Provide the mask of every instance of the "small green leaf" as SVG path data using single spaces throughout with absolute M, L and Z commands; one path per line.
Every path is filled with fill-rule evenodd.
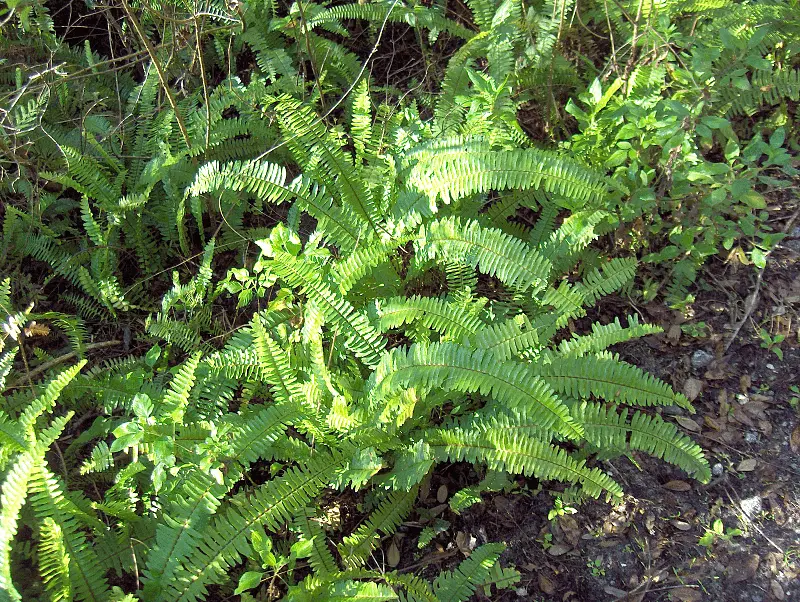
M 240 578 L 236 589 L 234 592 L 235 595 L 239 595 L 246 591 L 254 588 L 258 586 L 264 577 L 264 572 L 248 571 L 243 574 Z

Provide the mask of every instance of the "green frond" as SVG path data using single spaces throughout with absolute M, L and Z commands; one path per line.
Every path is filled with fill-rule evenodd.
M 365 564 L 369 557 L 370 552 L 379 544 L 381 535 L 391 535 L 410 512 L 417 495 L 417 488 L 413 487 L 408 491 L 395 491 L 389 492 L 376 509 L 362 525 L 350 535 L 344 537 L 338 548 L 342 560 L 348 568 L 356 568 Z
M 473 336 L 482 326 L 481 320 L 462 306 L 451 302 L 444 298 L 436 297 L 424 297 L 416 295 L 409 297 L 394 297 L 376 300 L 374 305 L 370 309 L 370 317 L 372 322 L 380 332 L 398 328 L 415 321 L 419 322 L 423 327 L 437 332 L 451 341 L 460 341 L 465 337 Z
M 675 405 L 691 409 L 691 405 L 685 396 L 672 390 L 670 386 L 662 381 L 634 366 L 608 357 L 592 356 L 583 357 L 554 357 L 549 360 L 537 363 L 534 372 L 553 388 L 556 392 L 575 399 L 587 399 L 594 395 L 613 403 L 644 406 Z
M 61 371 L 47 383 L 35 399 L 21 414 L 18 420 L 19 428 L 26 434 L 29 439 L 33 439 L 33 428 L 38 417 L 54 408 L 57 399 L 62 391 L 75 377 L 86 364 L 87 360 L 82 360 L 73 366 Z
M 662 332 L 660 327 L 647 324 L 640 324 L 636 315 L 627 317 L 628 327 L 623 327 L 618 317 L 611 323 L 604 325 L 594 322 L 592 326 L 592 335 L 582 335 L 574 334 L 572 338 L 563 340 L 558 347 L 558 352 L 564 356 L 582 356 L 603 351 L 616 344 L 649 335 Z
M 485 463 L 490 469 L 548 480 L 552 479 L 574 484 L 579 483 L 586 494 L 596 498 L 603 492 L 608 496 L 622 496 L 622 490 L 610 477 L 596 468 L 587 468 L 585 460 L 577 461 L 564 450 L 541 440 L 502 428 L 479 429 L 474 427 L 468 430 L 457 428 L 429 429 L 426 433 L 438 461 L 466 461 L 472 463 Z
M 52 517 L 62 533 L 62 542 L 69 560 L 69 579 L 75 599 L 90 602 L 106 602 L 110 591 L 105 575 L 95 551 L 87 537 L 79 527 L 79 518 L 83 520 L 82 512 L 65 493 L 65 489 L 61 479 L 53 474 L 45 465 L 42 459 L 36 463 L 31 479 L 30 488 L 30 502 L 36 514 L 41 517 Z
M 489 396 L 511 408 L 523 408 L 533 417 L 538 418 L 543 429 L 549 429 L 571 439 L 579 439 L 583 436 L 580 426 L 573 421 L 566 407 L 528 364 L 509 360 L 501 360 L 490 352 L 449 343 L 424 345 L 415 345 L 408 349 L 395 349 L 386 354 L 375 369 L 368 386 L 368 393 L 371 403 L 376 405 L 385 399 L 413 387 L 426 391 L 433 390 L 476 392 Z
M 397 594 L 389 587 L 385 585 L 373 582 L 365 582 L 349 580 L 338 580 L 328 584 L 314 599 L 329 602 L 381 602 L 398 600 Z
M 602 175 L 588 167 L 554 152 L 537 149 L 521 149 L 508 151 L 468 152 L 446 156 L 435 155 L 430 159 L 415 166 L 410 177 L 410 183 L 433 199 L 441 198 L 445 204 L 478 193 L 486 193 L 491 191 L 539 189 L 571 200 L 572 208 L 577 209 L 587 202 L 599 201 L 604 197 L 607 187 Z
M 196 372 L 202 355 L 198 352 L 191 356 L 180 368 L 171 382 L 167 392 L 157 409 L 157 414 L 175 424 L 181 424 L 189 403 L 191 391 L 196 381 Z
M 475 592 L 477 587 L 489 579 L 491 569 L 497 562 L 501 554 L 505 548 L 504 544 L 493 543 L 483 545 L 475 549 L 468 558 L 463 561 L 452 571 L 442 572 L 433 583 L 433 591 L 439 602 L 466 602 Z
M 316 519 L 315 511 L 309 508 L 304 508 L 296 515 L 294 523 L 299 532 L 302 540 L 310 542 L 310 549 L 308 554 L 309 562 L 316 576 L 320 577 L 338 572 L 338 568 L 327 543 L 326 535 Z
M 39 528 L 39 545 L 38 549 L 39 571 L 52 602 L 72 599 L 72 592 L 69 574 L 70 557 L 66 550 L 64 543 L 63 533 L 59 525 L 50 517 L 45 517 Z
M 275 273 L 291 285 L 300 288 L 304 294 L 314 299 L 329 324 L 341 330 L 348 347 L 369 366 L 375 365 L 378 361 L 379 355 L 385 344 L 380 335 L 372 326 L 365 315 L 356 309 L 345 299 L 336 292 L 326 278 L 321 277 L 316 266 L 262 241 L 257 241 L 274 260 L 270 264 Z
M 428 224 L 421 229 L 415 244 L 418 253 L 423 257 L 444 259 L 466 263 L 491 276 L 495 276 L 509 286 L 522 292 L 532 289 L 534 294 L 545 286 L 550 269 L 550 262 L 535 249 L 523 242 L 504 233 L 497 229 L 483 227 L 476 221 L 463 221 L 457 218 L 445 218 Z
M 9 599 L 18 602 L 22 599 L 12 582 L 11 569 L 11 547 L 14 541 L 18 528 L 19 514 L 25 502 L 28 486 L 38 460 L 32 452 L 26 452 L 17 456 L 5 475 L 0 496 L 0 591 L 5 592 Z
M 537 330 L 525 314 L 520 314 L 512 318 L 485 326 L 475 333 L 471 340 L 475 347 L 485 349 L 501 360 L 507 360 L 520 355 L 525 351 L 537 349 L 541 346 Z
M 595 403 L 583 402 L 572 407 L 572 414 L 584 427 L 587 441 L 605 453 L 625 453 L 628 449 L 642 451 L 679 467 L 702 482 L 709 482 L 711 474 L 708 463 L 701 448 L 688 437 L 680 432 L 674 424 L 664 421 L 660 416 L 651 416 L 639 411 L 635 411 L 629 421 L 627 408 L 618 413 L 614 409 Z
M 305 507 L 330 480 L 345 458 L 339 454 L 329 455 L 317 450 L 309 462 L 301 468 L 291 468 L 281 476 L 264 484 L 243 497 L 240 503 L 228 505 L 223 513 L 218 513 L 216 517 L 204 531 L 203 545 L 195 548 L 173 580 L 164 584 L 165 592 L 162 598 L 165 602 L 196 602 L 206 595 L 208 585 L 223 580 L 231 568 L 240 562 L 243 551 L 250 549 L 249 536 L 253 529 L 263 526 L 275 532 L 282 524 L 291 520 L 301 508 Z

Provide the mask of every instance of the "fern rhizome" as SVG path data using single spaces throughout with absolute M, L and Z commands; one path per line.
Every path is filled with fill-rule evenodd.
M 418 495 L 440 463 L 472 464 L 481 479 L 450 499 L 457 512 L 517 474 L 562 485 L 573 498 L 620 498 L 622 489 L 603 468 L 602 460 L 634 452 L 648 453 L 705 482 L 711 474 L 701 449 L 656 411 L 660 405 L 693 409 L 685 397 L 612 352 L 613 345 L 658 331 L 632 316 L 574 334 L 564 332 L 603 296 L 623 289 L 635 274 L 635 259 L 605 259 L 589 249 L 608 216 L 601 207 L 614 182 L 581 161 L 533 145 L 514 118 L 519 89 L 549 69 L 537 59 L 510 78 L 516 47 L 525 36 L 520 2 L 469 2 L 478 32 L 446 18 L 440 9 L 389 3 L 294 7 L 281 17 L 272 3 L 207 3 L 206 17 L 243 26 L 236 43 L 250 45 L 258 67 L 247 83 L 233 76 L 196 94 L 174 99 L 165 88 L 163 65 L 145 67 L 143 81 L 117 79 L 114 94 L 128 92 L 126 128 L 99 114 L 72 131 L 58 119 L 73 110 L 66 92 L 49 107 L 50 121 L 13 133 L 45 167 L 35 174 L 61 188 L 35 199 L 23 178 L 9 188 L 30 201 L 27 210 L 9 205 L 4 213 L 2 259 L 21 276 L 28 261 L 65 289 L 74 314 L 14 309 L 12 280 L 1 283 L 0 304 L 5 316 L 0 381 L 5 392 L 0 410 L 0 599 L 189 602 L 241 595 L 241 599 L 332 600 L 456 601 L 515 584 L 520 574 L 499 564 L 503 544 L 487 543 L 431 580 L 385 567 L 380 553 L 401 524 L 414 515 Z M 357 56 L 330 38 L 344 33 L 346 19 L 365 19 L 377 28 L 402 20 L 428 32 L 467 40 L 444 72 L 441 94 L 428 105 L 409 99 L 380 102 Z M 89 331 L 112 320 L 140 322 L 145 352 L 87 365 Z M 72 349 L 66 356 L 30 358 L 21 344 L 35 318 L 68 333 Z M 334 519 L 339 495 L 357 491 L 365 513 L 351 529 Z M 557 40 L 557 21 L 540 16 L 537 38 L 543 58 Z M 206 59 L 224 64 L 226 38 L 212 32 Z M 174 272 L 170 288 L 161 276 L 180 260 L 195 267 Z M 297 79 L 307 58 L 316 79 Z M 420 536 L 421 546 L 436 535 L 433 521 Z M 235 306 L 235 323 L 219 317 Z M 70 60 L 97 62 L 91 53 Z

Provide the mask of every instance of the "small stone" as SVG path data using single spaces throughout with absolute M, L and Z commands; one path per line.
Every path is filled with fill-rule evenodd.
M 528 591 L 525 587 L 520 587 L 515 590 L 516 595 L 521 598 L 524 598 L 528 596 Z
M 757 443 L 759 439 L 759 434 L 755 431 L 747 431 L 745 434 L 744 438 L 746 443 L 752 444 Z
M 714 477 L 718 477 L 722 475 L 724 472 L 724 468 L 722 464 L 721 463 L 717 463 L 712 466 L 712 474 Z
M 691 357 L 691 364 L 694 369 L 702 369 L 707 367 L 714 361 L 715 357 L 714 355 L 704 350 L 700 349 L 694 352 Z
M 740 504 L 742 511 L 748 518 L 753 519 L 762 511 L 762 504 L 760 496 L 754 496 L 743 500 L 742 500 Z
M 773 364 L 769 363 L 767 363 L 766 366 L 766 368 L 773 371 L 775 370 L 775 366 Z
M 736 399 L 739 404 L 744 405 L 748 403 L 749 399 L 748 395 L 739 393 L 741 394 L 736 394 Z
M 660 407 L 662 414 L 674 416 L 679 416 L 684 414 L 684 410 L 676 405 L 669 405 Z

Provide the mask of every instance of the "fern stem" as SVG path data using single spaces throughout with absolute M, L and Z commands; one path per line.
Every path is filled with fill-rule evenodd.
M 77 355 L 77 351 L 73 351 L 66 354 L 62 355 L 42 364 L 36 368 L 27 372 L 25 378 L 32 382 L 33 378 L 59 364 L 69 360 Z M 112 340 L 86 345 L 83 349 L 84 352 L 93 351 L 119 345 L 123 342 L 119 340 Z M 7 390 L 20 387 L 23 379 L 19 379 L 6 387 Z

